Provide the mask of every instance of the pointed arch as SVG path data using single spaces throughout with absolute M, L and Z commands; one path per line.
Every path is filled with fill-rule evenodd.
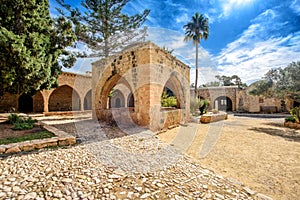
M 51 94 L 49 98 L 49 111 L 76 111 L 80 110 L 81 100 L 80 102 L 80 97 L 77 91 L 71 87 L 67 85 L 62 85 L 54 90 Z

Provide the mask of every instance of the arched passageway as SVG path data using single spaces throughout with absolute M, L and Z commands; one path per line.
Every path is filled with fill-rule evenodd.
M 232 101 L 229 97 L 223 96 L 219 96 L 221 97 L 216 98 L 214 102 L 214 108 L 220 111 L 232 111 L 233 107 L 232 109 Z
M 23 94 L 19 97 L 18 102 L 18 111 L 21 112 L 27 113 L 32 112 L 33 112 L 33 99 L 30 95 L 24 94 Z
M 110 108 L 118 108 L 125 107 L 125 99 L 123 93 L 119 90 L 115 90 L 112 92 L 112 96 L 110 98 Z
M 80 110 L 80 98 L 78 94 L 74 89 L 69 86 L 65 85 L 63 85 L 54 90 L 50 96 L 49 101 L 49 111 L 76 111 Z
M 84 99 L 84 110 L 92 110 L 92 90 L 89 90 L 85 96 Z
M 132 91 L 128 96 L 128 102 L 127 100 L 128 104 L 127 107 L 132 108 L 134 108 L 134 94 L 133 96 Z
M 180 82 L 176 76 L 176 75 L 172 74 L 166 83 L 164 87 L 164 92 L 170 97 L 172 96 L 176 98 L 177 103 L 175 107 L 177 108 L 181 108 L 184 103 L 184 96 L 182 86 Z

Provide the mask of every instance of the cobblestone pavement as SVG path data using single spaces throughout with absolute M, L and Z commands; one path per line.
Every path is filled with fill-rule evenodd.
M 222 177 L 193 163 L 190 159 L 177 153 L 170 147 L 166 147 L 153 135 L 145 133 L 111 140 L 100 141 L 66 148 L 48 149 L 26 154 L 12 155 L 7 157 L 1 158 L 0 165 L 0 198 L 3 199 L 217 199 L 254 199 L 263 198 L 263 194 L 259 197 L 251 190 L 239 183 Z M 108 163 L 109 158 L 112 160 L 120 160 L 120 163 Z M 165 160 L 167 155 L 174 155 L 173 159 Z M 166 155 L 161 160 L 156 155 Z M 148 160 L 152 156 L 155 158 Z M 161 149 L 165 149 L 164 151 L 160 152 Z M 120 154 L 121 151 L 126 153 Z
M 76 124 L 77 133 L 84 143 L 70 147 L 40 150 L 35 152 L 12 155 L 0 158 L 0 199 L 126 199 L 216 199 L 271 199 L 266 196 L 259 194 L 233 179 L 225 178 L 199 166 L 189 158 L 179 153 L 172 145 L 168 145 L 162 142 L 152 132 L 136 127 L 124 127 L 122 132 L 113 129 L 110 133 L 107 126 L 90 121 L 83 123 Z M 137 134 L 128 135 L 128 132 Z

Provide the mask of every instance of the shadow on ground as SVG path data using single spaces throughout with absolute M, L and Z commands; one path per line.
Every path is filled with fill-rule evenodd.
M 286 129 L 284 130 L 272 128 L 267 128 L 257 127 L 256 127 L 248 129 L 250 130 L 261 133 L 265 133 L 274 136 L 278 136 L 288 140 L 297 141 L 295 142 L 300 142 L 300 135 L 297 131 L 293 130 Z M 276 125 L 277 127 L 280 125 Z

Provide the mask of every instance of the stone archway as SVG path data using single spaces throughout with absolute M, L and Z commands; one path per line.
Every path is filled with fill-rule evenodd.
M 18 102 L 18 111 L 21 112 L 27 113 L 32 112 L 33 112 L 33 99 L 30 95 L 24 94 L 23 94 L 19 97 Z
M 214 108 L 220 111 L 233 111 L 233 106 L 232 101 L 229 97 L 225 96 L 221 96 L 217 98 L 216 98 L 214 102 Z
M 85 96 L 84 99 L 84 110 L 92 110 L 92 90 L 89 90 Z
M 166 120 L 169 116 L 177 116 L 172 118 L 172 125 L 178 124 L 186 121 L 189 117 L 189 102 L 190 98 L 189 91 L 189 67 L 184 64 L 173 56 L 152 43 L 149 42 L 145 43 L 141 43 L 126 50 L 118 55 L 107 58 L 93 63 L 93 91 L 95 91 L 95 95 L 93 95 L 93 108 L 95 108 L 92 118 L 109 122 L 112 118 L 113 112 L 115 112 L 114 119 L 118 118 L 117 109 L 131 110 L 133 112 L 128 112 L 130 117 L 137 125 L 141 126 L 148 127 L 152 130 L 159 130 L 163 128 Z M 114 108 L 109 110 L 109 101 L 108 97 L 110 90 L 119 84 L 124 84 L 130 91 L 130 93 L 123 93 L 125 101 L 125 106 L 130 107 L 134 106 L 134 109 Z M 172 113 L 165 113 L 161 108 L 161 95 L 165 87 L 169 88 L 177 98 L 178 102 L 176 112 Z M 116 102 L 120 102 L 120 107 L 124 98 L 116 98 Z
M 116 89 L 118 90 L 114 90 L 112 93 L 112 96 L 108 99 L 110 99 L 109 102 L 110 100 L 109 105 L 110 105 L 109 108 L 118 108 L 125 107 L 125 98 L 123 94 L 120 90 Z
M 80 97 L 76 91 L 71 87 L 67 85 L 64 85 L 57 88 L 50 94 L 49 101 L 49 111 L 76 111 L 80 110 L 80 104 L 81 106 Z

